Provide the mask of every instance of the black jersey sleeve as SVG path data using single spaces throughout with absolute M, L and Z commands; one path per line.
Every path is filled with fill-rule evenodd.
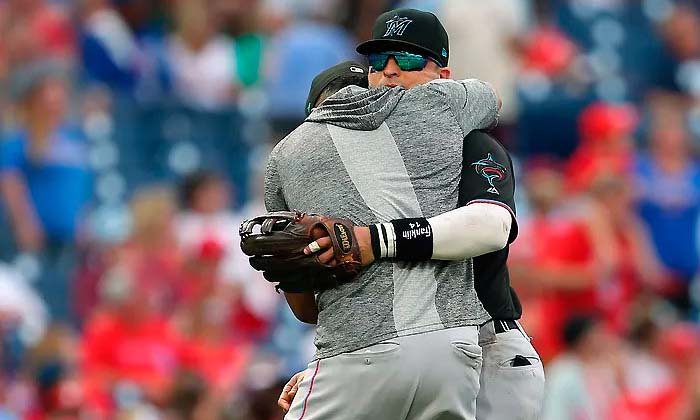
M 462 180 L 460 184 L 459 205 L 465 205 L 475 202 L 492 202 L 503 206 L 510 211 L 513 219 L 510 235 L 509 243 L 513 241 L 517 235 L 516 211 L 514 199 L 515 185 L 512 160 L 504 147 L 493 137 L 483 131 L 473 131 L 464 139 Z M 510 287 L 509 273 L 506 265 L 509 249 L 508 245 L 503 249 L 473 258 L 474 284 L 478 297 L 492 318 L 501 320 L 520 319 L 522 312 L 522 308 L 516 292 Z
M 511 213 L 513 220 L 509 240 L 509 244 L 517 237 L 516 209 L 514 200 L 515 184 L 512 159 L 504 147 L 492 136 L 482 131 L 471 131 L 464 139 L 463 152 L 463 165 L 459 191 L 459 206 L 467 205 L 476 202 L 490 202 L 503 206 Z

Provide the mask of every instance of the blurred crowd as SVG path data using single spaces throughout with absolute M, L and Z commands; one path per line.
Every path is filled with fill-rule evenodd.
M 496 135 L 513 154 L 517 164 L 519 237 L 510 249 L 509 270 L 524 307 L 523 323 L 546 364 L 548 386 L 544 420 L 700 420 L 700 162 L 700 3 L 686 0 L 0 0 L 0 401 L 0 419 L 227 419 L 268 420 L 282 418 L 275 401 L 283 383 L 313 357 L 313 329 L 297 322 L 275 290 L 250 267 L 238 247 L 238 222 L 263 210 L 261 177 L 270 147 L 303 120 L 305 101 L 312 78 L 320 71 L 345 59 L 360 59 L 353 50 L 359 40 L 368 39 L 375 16 L 398 5 L 436 12 L 450 34 L 452 76 L 488 80 L 505 101 Z

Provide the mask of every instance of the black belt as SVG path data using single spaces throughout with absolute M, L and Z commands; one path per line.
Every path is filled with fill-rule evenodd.
M 519 326 L 515 320 L 493 320 L 495 333 L 497 334 L 512 330 L 519 330 Z

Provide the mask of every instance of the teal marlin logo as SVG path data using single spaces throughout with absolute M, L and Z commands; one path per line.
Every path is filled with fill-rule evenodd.
M 471 164 L 475 169 L 476 173 L 484 177 L 491 187 L 486 191 L 497 195 L 501 195 L 493 183 L 504 180 L 507 172 L 505 167 L 494 160 L 490 152 L 487 157 Z

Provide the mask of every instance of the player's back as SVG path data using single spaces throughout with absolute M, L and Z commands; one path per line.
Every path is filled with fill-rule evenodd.
M 462 161 L 462 147 L 465 131 L 476 128 L 485 128 L 496 115 L 489 110 L 474 109 L 473 124 L 468 117 L 455 115 L 455 104 L 462 99 L 448 96 L 452 90 L 463 91 L 464 103 L 460 109 L 466 112 L 467 97 L 470 101 L 483 100 L 478 86 L 450 81 L 450 85 L 432 83 L 407 90 L 399 88 L 366 90 L 354 87 L 347 88 L 328 99 L 301 126 L 282 141 L 271 154 L 266 183 L 266 203 L 269 210 L 293 209 L 348 218 L 359 224 L 365 225 L 408 217 L 431 217 L 456 208 Z M 368 346 L 392 337 L 483 323 L 488 317 L 474 291 L 471 261 L 433 261 L 421 263 L 405 263 L 381 260 L 365 269 L 356 281 L 321 293 L 318 299 L 319 315 L 316 343 L 319 357 L 327 357 Z

